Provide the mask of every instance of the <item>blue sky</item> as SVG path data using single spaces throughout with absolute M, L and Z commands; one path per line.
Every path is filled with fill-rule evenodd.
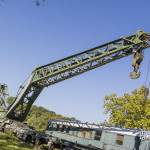
M 4 4 L 0 8 L 0 63 L 1 67 L 0 72 L 1 73 L 0 82 L 9 84 L 9 94 L 15 96 L 19 87 L 30 74 L 35 67 L 49 63 L 84 50 L 118 38 L 127 35 L 137 32 L 135 31 L 141 29 L 150 32 L 149 10 L 150 2 L 149 0 L 128 0 L 124 1 L 116 0 L 48 0 L 39 7 L 35 6 L 32 0 L 6 0 Z M 104 114 L 103 105 L 104 97 L 114 92 L 121 96 L 124 92 L 129 92 L 145 83 L 146 74 L 150 53 L 150 49 L 145 50 L 145 58 L 141 67 L 142 75 L 140 79 L 136 80 L 132 80 L 128 77 L 131 70 L 131 56 L 117 61 L 79 76 L 54 85 L 45 89 L 43 93 L 38 98 L 35 104 L 43 106 L 60 114 L 75 117 L 83 121 L 96 122 L 103 121 L 106 117 Z

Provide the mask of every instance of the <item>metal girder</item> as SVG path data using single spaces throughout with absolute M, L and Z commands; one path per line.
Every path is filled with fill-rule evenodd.
M 8 106 L 7 105 L 7 99 L 9 95 L 8 92 L 8 88 L 6 84 L 0 84 L 0 112 L 5 112 L 6 111 Z
M 13 104 L 9 109 L 7 113 L 6 117 L 20 121 L 24 121 L 33 103 L 36 99 L 43 89 L 43 88 L 75 76 L 83 73 L 88 71 L 106 64 L 119 59 L 130 55 L 137 51 L 141 53 L 144 49 L 150 47 L 150 34 L 146 33 L 142 31 L 139 31 L 135 34 L 127 37 L 123 37 L 114 41 L 110 42 L 83 52 L 75 55 L 70 56 L 61 60 L 36 68 L 32 73 L 28 80 L 25 84 L 16 98 L 15 102 Z
M 44 88 L 40 86 L 34 85 L 32 83 L 33 74 L 31 74 L 31 75 L 28 79 L 24 84 L 25 85 L 22 85 L 20 90 L 17 96 L 16 97 L 15 101 L 10 107 L 8 110 L 7 114 L 6 115 L 7 118 L 12 119 L 19 121 L 24 121 L 32 105 L 36 99 L 43 89 Z
M 114 61 L 123 57 L 125 57 L 133 53 L 133 50 L 142 50 L 148 47 L 149 47 L 148 39 L 147 36 L 149 35 L 143 32 L 139 32 L 136 34 L 128 37 L 122 38 L 119 39 L 105 44 L 91 49 L 75 55 L 66 58 L 47 65 L 38 68 L 33 71 L 34 75 L 33 80 L 32 82 L 41 86 L 48 86 L 74 76 L 78 75 L 82 73 Z

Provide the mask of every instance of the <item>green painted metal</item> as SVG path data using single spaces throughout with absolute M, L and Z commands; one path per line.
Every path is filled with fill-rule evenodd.
M 116 40 L 94 48 L 81 53 L 76 55 L 71 56 L 66 58 L 47 65 L 38 68 L 34 70 L 34 73 L 33 82 L 40 85 L 45 85 L 47 86 L 66 79 L 77 75 L 95 68 L 106 64 L 121 58 L 129 55 L 133 53 L 133 50 L 142 50 L 148 47 L 149 47 L 149 45 L 146 40 L 148 39 L 147 36 L 150 35 L 143 32 L 138 32 L 137 34 L 127 37 Z M 141 37 L 145 36 L 145 40 L 139 38 Z
M 143 131 L 140 129 L 130 129 L 115 127 L 105 126 L 98 124 L 85 123 L 76 121 L 59 120 L 55 119 L 52 119 L 48 121 L 48 126 L 46 131 L 45 131 L 49 136 L 52 144 L 53 143 L 57 143 L 61 145 L 66 145 L 67 142 L 70 149 L 74 146 L 78 145 L 78 147 L 87 147 L 84 149 L 95 150 L 145 150 L 149 150 L 150 146 L 150 132 L 148 131 Z M 97 134 L 98 136 L 100 138 L 97 138 Z
M 20 90 L 19 94 L 18 94 L 14 103 L 9 109 L 6 115 L 9 119 L 14 119 L 20 121 L 24 121 L 32 105 L 38 96 L 42 91 L 45 87 L 52 85 L 59 82 L 73 77 L 106 64 L 124 57 L 128 56 L 137 52 L 141 54 L 143 50 L 149 47 L 150 47 L 150 34 L 142 31 L 138 31 L 136 34 L 125 37 L 120 38 L 114 41 L 96 47 L 74 55 L 68 57 L 49 64 L 36 68 L 26 82 L 22 87 Z M 136 78 L 140 75 L 139 74 L 135 74 L 132 78 Z M 134 70 L 135 72 L 135 67 Z

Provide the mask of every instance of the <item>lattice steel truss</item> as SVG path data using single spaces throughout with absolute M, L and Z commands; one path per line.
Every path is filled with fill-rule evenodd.
M 7 103 L 7 99 L 9 95 L 8 92 L 8 88 L 6 84 L 0 84 L 0 106 L 1 110 L 0 111 L 6 111 L 8 106 Z
M 102 45 L 85 51 L 81 53 L 74 55 L 68 57 L 49 64 L 44 66 L 39 67 L 34 70 L 29 78 L 23 86 L 16 98 L 15 102 L 14 103 L 10 108 L 7 113 L 6 117 L 20 121 L 24 121 L 33 103 L 36 99 L 43 89 L 43 88 L 54 84 L 59 82 L 73 77 L 106 64 L 124 57 L 128 56 L 132 54 L 136 51 L 140 53 L 146 48 L 150 47 L 150 34 L 146 33 L 142 31 L 138 31 L 136 34 L 129 36 L 120 38 L 116 40 Z

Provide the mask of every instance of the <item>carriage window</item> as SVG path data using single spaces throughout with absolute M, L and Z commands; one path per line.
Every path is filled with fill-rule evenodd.
M 118 134 L 117 133 L 116 139 L 116 143 L 119 145 L 123 145 L 124 135 Z
M 65 126 L 63 124 L 61 127 L 61 132 L 64 132 L 65 130 Z
M 69 133 L 70 129 L 70 127 L 66 127 L 66 133 Z
M 56 124 L 56 131 L 59 131 L 60 127 L 60 125 Z
M 96 131 L 95 136 L 95 138 L 94 139 L 99 141 L 101 137 L 102 131 L 100 130 L 98 131 Z

